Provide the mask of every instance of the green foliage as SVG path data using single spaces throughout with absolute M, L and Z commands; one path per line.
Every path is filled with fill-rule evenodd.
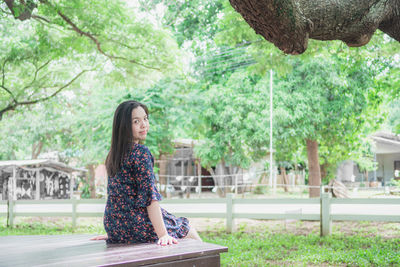
M 5 137 L 0 139 L 0 159 L 4 160 L 19 159 L 30 159 L 35 151 L 32 150 L 34 146 L 42 145 L 41 153 L 57 150 L 62 151 L 65 147 L 71 144 L 71 118 L 70 113 L 65 112 L 65 106 L 71 106 L 71 102 L 60 96 L 58 96 L 47 102 L 40 103 L 34 106 L 30 106 L 24 113 L 18 112 L 8 112 L 0 122 L 0 136 Z M 62 158 L 67 159 L 67 154 Z
M 277 161 L 303 162 L 305 158 L 305 139 L 317 140 L 320 145 L 320 163 L 325 166 L 328 177 L 332 177 L 337 163 L 348 158 L 355 160 L 364 168 L 370 170 L 374 168 L 371 157 L 371 147 L 366 137 L 382 123 L 384 118 L 379 108 L 382 103 L 382 92 L 374 88 L 376 72 L 368 66 L 368 62 L 351 60 L 337 56 L 329 56 L 322 54 L 317 57 L 301 59 L 287 58 L 293 70 L 284 76 L 275 77 L 274 88 L 274 138 L 275 157 Z M 205 134 L 205 143 L 196 150 L 206 166 L 213 166 L 222 160 L 230 164 L 245 167 L 265 155 L 269 140 L 269 122 L 268 101 L 269 81 L 246 71 L 236 71 L 225 81 L 211 86 L 204 94 L 204 106 L 208 107 L 204 112 L 204 122 L 208 130 Z
M 242 53 L 250 55 L 256 63 L 248 67 L 249 75 L 259 74 L 265 75 L 269 69 L 273 69 L 275 74 L 274 81 L 274 137 L 275 159 L 279 162 L 289 161 L 297 162 L 306 160 L 305 139 L 319 140 L 320 162 L 324 167 L 328 178 L 332 178 L 337 164 L 342 160 L 351 158 L 357 162 L 363 170 L 371 170 L 375 168 L 371 156 L 372 151 L 370 142 L 366 137 L 379 127 L 384 122 L 384 115 L 381 108 L 387 94 L 394 94 L 400 90 L 392 87 L 397 84 L 397 78 L 391 79 L 389 73 L 394 73 L 398 66 L 389 59 L 396 54 L 398 45 L 381 33 L 376 34 L 368 46 L 362 48 L 350 49 L 341 42 L 334 41 L 330 42 L 310 41 L 309 48 L 302 56 L 287 56 L 256 34 L 243 19 L 229 4 L 224 2 L 223 16 L 218 20 L 219 29 L 214 38 L 218 46 L 229 46 L 234 47 L 246 43 L 246 49 Z M 223 80 L 213 79 L 214 83 L 222 84 L 229 79 L 230 74 Z M 222 158 L 221 152 L 217 147 L 215 158 Z M 267 87 L 265 80 L 257 85 Z M 267 99 L 260 97 L 260 101 L 269 101 Z M 240 62 L 239 56 L 235 59 Z
M 388 184 L 389 186 L 393 186 L 398 187 L 400 188 L 400 180 L 398 180 L 392 179 Z M 400 176 L 400 173 L 397 173 L 397 175 L 395 174 L 396 177 Z M 399 172 L 398 169 L 397 172 Z
M 74 144 L 74 148 L 79 150 L 79 156 L 81 162 L 94 163 L 103 163 L 110 146 L 111 137 L 113 114 L 117 106 L 124 101 L 133 99 L 142 102 L 147 105 L 149 109 L 150 129 L 146 144 L 156 157 L 160 153 L 165 153 L 172 152 L 172 148 L 173 130 L 170 125 L 175 125 L 184 116 L 179 107 L 181 99 L 174 97 L 184 90 L 183 83 L 180 83 L 176 80 L 161 80 L 158 84 L 146 89 L 139 87 L 132 87 L 128 89 L 124 86 L 114 86 L 113 90 L 89 90 L 84 94 L 77 96 L 81 105 L 81 107 L 72 127 L 75 131 L 71 134 L 75 137 Z M 99 84 L 99 88 L 104 88 L 104 85 Z
M 229 45 L 233 46 L 245 42 L 250 43 L 246 52 L 252 55 L 256 63 L 248 68 L 250 74 L 258 73 L 264 75 L 269 69 L 273 69 L 275 74 L 274 81 L 274 135 L 275 160 L 280 161 L 301 161 L 306 158 L 305 147 L 305 139 L 319 140 L 320 163 L 325 167 L 329 179 L 333 176 L 337 163 L 345 159 L 352 159 L 359 163 L 362 169 L 371 170 L 375 168 L 371 156 L 371 144 L 366 137 L 379 127 L 384 122 L 384 113 L 381 108 L 387 95 L 396 94 L 400 91 L 397 76 L 391 75 L 399 70 L 398 64 L 389 59 L 398 52 L 398 44 L 381 33 L 375 35 L 368 46 L 362 48 L 350 49 L 340 42 L 334 41 L 330 42 L 310 41 L 308 50 L 300 56 L 287 56 L 257 35 L 231 6 L 228 4 L 224 6 L 224 15 L 219 22 L 220 30 L 216 35 L 215 41 L 221 45 Z
M 223 1 L 219 0 L 215 1 L 207 0 L 189 1 L 181 0 L 177 1 L 165 0 L 153 0 L 149 1 L 141 0 L 140 3 L 141 8 L 147 12 L 155 9 L 159 6 L 163 7 L 165 10 L 159 19 L 164 26 L 172 30 L 179 46 L 189 46 L 196 55 L 202 54 L 203 50 L 202 46 L 214 46 L 210 41 L 218 30 L 218 26 L 216 22 L 221 14 L 222 6 Z
M 387 105 L 388 111 L 388 116 L 387 121 L 388 119 L 388 125 L 389 129 L 395 133 L 400 134 L 400 98 L 392 101 Z
M 218 21 L 218 31 L 215 36 L 215 42 L 220 45 L 223 44 L 228 44 L 233 45 L 241 43 L 250 42 L 261 41 L 261 36 L 257 35 L 254 31 L 244 20 L 239 13 L 235 11 L 228 1 L 223 1 L 223 13 L 221 17 Z
M 187 96 L 174 97 L 186 89 L 184 80 L 163 80 L 158 84 L 147 89 L 132 87 L 128 89 L 125 84 L 114 84 L 112 91 L 108 89 L 107 83 L 114 79 L 93 75 L 88 84 L 82 83 L 83 89 L 69 92 L 69 93 L 42 104 L 32 107 L 31 112 L 10 114 L 1 121 L 2 126 L 0 132 L 3 137 L 11 133 L 10 138 L 0 139 L 1 155 L 4 159 L 23 159 L 30 158 L 32 144 L 43 141 L 43 152 L 58 150 L 61 158 L 66 163 L 72 159 L 78 160 L 80 166 L 103 163 L 109 149 L 111 137 L 113 114 L 117 106 L 122 102 L 129 99 L 133 99 L 144 102 L 148 106 L 150 113 L 150 132 L 146 143 L 156 157 L 159 153 L 172 151 L 172 141 L 174 134 L 170 125 L 183 125 L 185 114 L 180 106 L 185 102 Z
M 0 31 L 0 49 L 2 53 L 0 57 L 0 71 L 2 74 L 0 82 L 0 112 L 2 113 L 8 107 L 18 108 L 18 103 L 35 103 L 34 101 L 48 97 L 67 87 L 87 71 L 93 67 L 88 56 L 76 53 L 69 56 L 66 52 L 70 49 L 67 44 L 58 42 L 63 35 L 61 32 L 51 30 L 47 31 L 41 24 L 33 25 L 27 22 L 19 23 L 12 18 L 4 17 L 0 17 L 1 24 Z
M 82 186 L 80 188 L 81 193 L 80 196 L 82 199 L 90 199 L 90 188 L 89 183 L 85 180 L 87 179 L 83 180 L 82 181 Z
M 213 166 L 222 161 L 244 167 L 266 155 L 269 142 L 269 80 L 265 78 L 268 70 L 274 69 L 274 142 L 275 158 L 280 164 L 304 162 L 306 158 L 304 139 L 311 138 L 319 141 L 320 161 L 331 177 L 338 161 L 350 158 L 358 162 L 362 169 L 370 170 L 375 167 L 371 162 L 371 147 L 366 137 L 383 123 L 385 116 L 381 105 L 391 102 L 388 118 L 391 129 L 400 131 L 396 111 L 400 85 L 398 55 L 398 44 L 382 33 L 375 34 L 370 43 L 363 48 L 349 49 L 343 43 L 311 41 L 306 52 L 299 56 L 287 56 L 256 34 L 227 1 L 175 1 L 165 0 L 139 1 L 139 5 L 121 1 L 34 1 L 39 6 L 32 11 L 36 17 L 26 21 L 15 20 L 4 3 L 0 3 L 0 73 L 5 75 L 0 90 L 0 111 L 13 103 L 46 98 L 61 90 L 45 102 L 6 112 L 0 123 L 0 141 L 0 159 L 30 158 L 34 145 L 43 143 L 43 152 L 58 150 L 66 163 L 76 158 L 81 166 L 103 162 L 110 143 L 113 111 L 120 102 L 133 98 L 149 105 L 151 129 L 146 143 L 154 154 L 172 151 L 171 140 L 177 137 L 197 138 L 205 142 L 196 149 L 205 166 Z M 161 10 L 158 24 L 151 22 L 146 17 Z M 196 55 L 190 70 L 187 64 Z M 181 71 L 192 72 L 183 78 Z
M 258 185 L 254 188 L 253 194 L 254 193 L 256 195 L 262 195 L 267 193 L 268 191 L 266 186 Z
M 127 99 L 135 99 L 146 104 L 149 108 L 150 130 L 146 142 L 152 152 L 157 156 L 161 153 L 173 153 L 173 145 L 172 141 L 179 129 L 184 128 L 186 123 L 189 121 L 185 106 L 191 95 L 187 87 L 189 83 L 184 77 L 177 77 L 174 79 L 169 79 L 171 78 L 161 80 L 156 84 L 150 88 L 138 90 L 133 90 L 122 98 L 120 102 Z
M 135 10 L 126 6 L 124 2 L 118 1 L 100 1 L 41 1 L 33 12 L 35 17 L 23 22 L 16 20 L 7 12 L 5 2 L 0 4 L 1 13 L 0 20 L 0 49 L 3 53 L 0 57 L 0 70 L 1 74 L 0 87 L 0 115 L 9 110 L 17 109 L 21 106 L 47 100 L 66 88 L 77 87 L 77 81 L 88 76 L 82 75 L 90 71 L 114 77 L 114 82 L 118 82 L 122 79 L 148 82 L 149 76 L 154 82 L 172 71 L 176 73 L 181 68 L 175 64 L 180 55 L 176 42 L 166 30 L 158 29 L 144 19 L 134 18 Z
M 14 19 L 3 2 L 0 5 L 0 33 L 1 67 L 0 110 L 8 111 L 1 122 L 2 126 L 0 130 L 1 136 L 11 136 L 0 140 L 0 159 L 25 159 L 31 157 L 33 145 L 43 144 L 42 153 L 57 150 L 62 160 L 67 163 L 72 159 L 78 160 L 78 166 L 103 163 L 110 143 L 113 111 L 120 102 L 129 98 L 141 100 L 148 104 L 153 117 L 157 118 L 154 125 L 154 135 L 149 138 L 149 144 L 156 155 L 163 151 L 171 151 L 172 132 L 167 126 L 171 123 L 169 118 L 161 118 L 175 103 L 162 102 L 175 93 L 159 90 L 155 87 L 147 91 L 142 89 L 150 86 L 172 70 L 175 75 L 181 68 L 175 64 L 181 55 L 175 41 L 166 30 L 155 27 L 145 19 L 135 17 L 136 10 L 119 1 L 97 1 L 93 2 L 77 1 L 42 1 L 34 11 L 35 17 L 23 22 Z M 24 106 L 24 102 L 32 100 L 32 105 Z M 22 104 L 11 107 L 12 112 L 6 109 L 15 103 Z M 87 70 L 91 70 L 83 75 L 78 74 Z
M 327 58 L 321 55 L 317 58 L 308 60 L 302 59 L 293 61 L 293 71 L 277 81 L 275 92 L 275 105 L 278 134 L 278 139 L 284 139 L 279 143 L 285 152 L 291 148 L 285 148 L 286 143 L 289 146 L 303 142 L 307 139 L 319 141 L 320 147 L 320 164 L 328 166 L 328 175 L 332 176 L 337 163 L 349 157 L 353 159 L 370 155 L 372 151 L 364 149 L 361 154 L 351 155 L 369 144 L 363 141 L 366 136 L 376 129 L 377 125 L 383 122 L 383 116 L 380 117 L 380 121 L 376 121 L 376 115 L 380 116 L 379 106 L 382 101 L 380 97 L 373 97 L 376 91 L 373 87 L 375 75 L 364 61 L 356 62 L 350 62 L 333 55 Z
M 263 89 L 255 86 L 260 79 L 258 76 L 250 76 L 245 72 L 235 72 L 226 83 L 213 85 L 205 94 L 203 106 L 207 107 L 203 114 L 204 122 L 207 128 L 204 134 L 204 143 L 200 146 L 196 148 L 197 155 L 202 159 L 202 164 L 206 166 L 214 166 L 222 160 L 235 166 L 248 167 L 251 162 L 258 159 L 267 153 L 266 143 L 268 130 L 267 125 L 268 114 L 266 110 L 266 101 L 268 97 Z
M 62 29 L 68 29 L 72 26 L 73 30 L 66 38 L 69 41 L 75 39 L 77 43 L 76 48 L 83 51 L 99 53 L 108 57 L 117 66 L 125 68 L 129 72 L 133 71 L 137 75 L 141 75 L 142 72 L 147 73 L 146 69 L 153 68 L 163 71 L 170 68 L 175 61 L 175 54 L 170 52 L 175 50 L 175 42 L 169 38 L 168 33 L 161 29 L 154 28 L 151 23 L 145 19 L 135 17 L 136 9 L 129 7 L 124 1 L 110 1 L 98 0 L 89 2 L 75 0 L 77 1 L 65 1 L 49 2 L 38 6 L 38 15 L 43 16 L 49 20 L 51 24 Z M 76 27 L 85 33 L 91 34 L 91 36 L 84 35 L 79 37 Z M 75 26 L 68 22 L 61 14 L 69 18 Z M 92 39 L 96 38 L 97 42 Z M 139 69 L 133 70 L 138 67 Z

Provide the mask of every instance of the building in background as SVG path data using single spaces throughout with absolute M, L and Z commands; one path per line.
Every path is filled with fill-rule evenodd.
M 0 200 L 16 200 L 25 199 L 29 200 L 52 199 L 67 199 L 72 198 L 75 184 L 75 178 L 79 173 L 86 172 L 85 169 L 70 167 L 63 163 L 47 159 L 36 159 L 32 160 L 22 160 L 0 161 Z
M 195 146 L 199 144 L 199 141 L 191 139 L 174 139 L 174 152 L 171 154 L 161 154 L 155 161 L 155 166 L 158 170 L 155 175 L 160 186 L 160 190 L 163 195 L 167 197 L 177 195 L 189 197 L 190 193 L 215 192 L 222 188 L 226 189 L 230 192 L 240 193 L 248 191 L 262 179 L 265 174 L 265 167 L 266 163 L 269 159 L 269 155 L 258 162 L 253 162 L 248 169 L 242 169 L 238 167 L 219 164 L 213 167 L 214 174 L 211 174 L 209 170 L 201 166 L 201 159 L 197 157 L 194 152 Z M 102 164 L 95 169 L 96 191 L 97 194 L 105 194 L 107 181 L 105 166 Z M 218 175 L 218 170 L 223 168 L 235 168 L 236 175 Z
M 353 161 L 349 160 L 342 162 L 337 170 L 337 179 L 342 182 L 347 183 L 356 183 L 377 182 L 382 185 L 388 184 L 392 179 L 396 180 L 400 180 L 400 136 L 392 133 L 382 132 L 378 132 L 369 137 L 373 140 L 374 144 L 375 161 L 377 164 L 377 170 L 368 172 L 368 174 L 362 173 Z

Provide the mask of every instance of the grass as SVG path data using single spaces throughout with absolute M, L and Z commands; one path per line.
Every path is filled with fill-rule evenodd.
M 399 236 L 400 226 L 396 224 L 379 225 L 362 222 L 358 225 L 352 224 L 346 224 L 346 231 L 338 224 L 333 230 L 333 234 L 327 237 L 320 237 L 318 231 L 299 232 L 295 233 L 285 226 L 285 228 L 281 227 L 276 221 L 273 226 L 261 225 L 254 227 L 245 223 L 238 224 L 237 232 L 230 234 L 224 232 L 223 224 L 215 224 L 204 229 L 200 234 L 204 241 L 229 247 L 229 252 L 221 254 L 221 266 L 228 266 L 400 266 L 400 240 Z M 95 235 L 105 233 L 100 220 L 80 219 L 77 227 L 73 229 L 69 219 L 53 219 L 21 218 L 13 229 L 5 227 L 5 219 L 0 217 L 0 236 L 11 235 L 41 235 L 90 233 Z M 383 236 L 377 228 L 384 229 L 395 233 L 395 237 Z M 295 228 L 305 227 L 307 223 L 298 221 L 290 225 Z
M 72 234 L 101 234 L 105 233 L 104 229 L 102 224 L 97 221 L 91 220 L 87 220 L 81 219 L 78 226 L 74 228 L 72 226 L 71 219 L 67 218 L 64 219 L 60 218 L 52 219 L 44 218 L 18 218 L 18 220 L 13 228 L 6 227 L 6 222 L 5 218 L 0 218 L 0 236 L 17 235 L 49 235 Z
M 223 245 L 229 247 L 229 252 L 222 255 L 221 260 L 222 266 L 280 266 L 284 265 L 297 266 L 323 265 L 328 266 L 346 265 L 355 266 L 400 266 L 400 239 L 385 239 L 381 237 L 367 237 L 360 235 L 348 236 L 337 234 L 332 235 L 328 237 L 321 237 L 316 234 L 311 234 L 306 236 L 280 233 L 260 232 L 262 233 L 251 233 L 239 232 L 232 234 L 228 234 L 220 232 L 209 232 L 201 234 L 204 241 Z

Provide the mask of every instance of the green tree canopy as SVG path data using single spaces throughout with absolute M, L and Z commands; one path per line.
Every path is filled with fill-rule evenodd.
M 180 55 L 176 42 L 166 30 L 156 28 L 149 22 L 142 18 L 134 17 L 135 10 L 127 6 L 124 2 L 116 1 L 56 1 L 32 1 L 22 2 L 10 1 L 15 6 L 11 14 L 4 2 L 0 2 L 0 37 L 1 41 L 0 71 L 1 75 L 0 86 L 0 115 L 24 105 L 30 105 L 45 101 L 74 84 L 81 76 L 90 71 L 102 72 L 111 75 L 117 72 L 116 78 L 123 79 L 129 79 L 149 85 L 149 76 L 154 81 L 160 79 L 165 74 L 179 69 L 175 64 Z M 21 5 L 33 2 L 33 8 L 30 15 L 22 22 L 14 19 L 20 13 Z

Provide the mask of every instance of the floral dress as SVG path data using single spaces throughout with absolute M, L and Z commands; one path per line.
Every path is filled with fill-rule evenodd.
M 155 179 L 153 171 L 154 160 L 149 150 L 146 146 L 139 144 L 134 144 L 128 154 L 124 159 L 121 168 L 114 177 L 108 176 L 108 196 L 104 216 L 104 226 L 108 236 L 107 243 L 137 243 L 154 242 L 158 239 L 148 215 L 146 207 L 150 205 L 152 200 L 161 201 L 161 196 L 155 185 Z M 190 228 L 188 219 L 181 217 L 178 218 L 161 208 L 164 223 L 169 235 L 176 238 L 182 238 L 186 236 Z

